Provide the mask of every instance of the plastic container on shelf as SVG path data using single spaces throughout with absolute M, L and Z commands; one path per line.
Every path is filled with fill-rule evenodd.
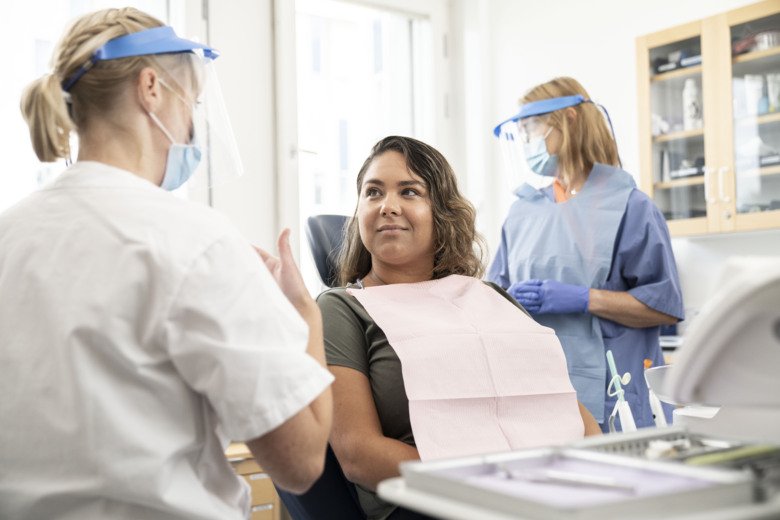
M 766 75 L 768 103 L 768 108 L 769 112 L 775 112 L 780 111 L 780 73 L 770 73 Z
M 683 126 L 684 130 L 693 130 L 702 128 L 702 115 L 701 98 L 699 88 L 694 78 L 688 78 L 685 82 L 682 94 L 683 106 Z
M 757 74 L 747 74 L 744 76 L 745 92 L 745 101 L 746 115 L 758 115 L 760 112 L 760 106 L 764 91 L 764 86 L 765 79 L 763 75 Z

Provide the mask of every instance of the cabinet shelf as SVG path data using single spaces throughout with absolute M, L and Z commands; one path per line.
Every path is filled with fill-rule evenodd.
M 774 122 L 780 122 L 780 112 L 774 112 L 776 113 L 771 113 L 760 116 L 756 118 L 758 124 L 764 124 Z
M 756 169 L 752 169 L 739 171 L 737 173 L 739 177 L 771 176 L 780 174 L 780 165 L 775 165 L 771 166 L 768 166 Z
M 775 122 L 780 122 L 780 112 L 776 112 L 757 116 L 743 116 L 735 119 L 737 123 L 741 126 L 749 126 L 756 125 L 754 126 L 762 125 Z
M 776 175 L 780 174 L 780 165 L 776 165 L 772 166 L 769 166 L 761 168 L 759 170 L 760 175 L 764 176 L 771 175 Z
M 768 123 L 775 123 L 780 121 L 780 112 L 774 112 L 770 114 L 765 114 L 761 116 L 754 116 L 741 118 L 739 121 L 742 123 L 755 122 L 756 125 L 764 125 Z
M 654 185 L 654 189 L 668 189 L 700 185 L 704 184 L 704 175 L 699 175 L 690 177 L 661 182 L 656 182 Z
M 677 69 L 667 72 L 656 74 L 651 77 L 651 82 L 658 82 L 695 75 L 701 75 L 703 69 L 701 65 L 691 66 Z
M 768 57 L 773 56 L 780 55 L 780 46 L 776 46 L 771 48 L 759 51 L 754 51 L 734 57 L 733 60 L 734 63 L 740 63 L 747 62 Z
M 659 143 L 691 138 L 698 137 L 703 137 L 704 133 L 704 129 L 696 129 L 692 130 L 689 130 L 673 132 L 665 134 L 662 134 L 653 138 L 654 143 Z

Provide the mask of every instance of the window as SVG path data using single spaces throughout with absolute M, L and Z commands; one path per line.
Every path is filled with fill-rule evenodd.
M 121 7 L 132 5 L 164 21 L 168 21 L 181 12 L 182 8 L 174 8 L 172 4 L 178 6 L 182 3 L 169 0 L 110 1 L 92 0 L 34 0 L 23 2 L 12 2 L 13 9 L 6 7 L 6 14 L 13 11 L 13 16 L 8 15 L 0 17 L 0 46 L 10 51 L 5 54 L 5 61 L 3 80 L 0 84 L 0 120 L 2 124 L 2 147 L 5 166 L 3 174 L 0 178 L 0 211 L 4 210 L 50 180 L 65 169 L 64 161 L 53 163 L 40 163 L 34 153 L 30 142 L 28 128 L 21 115 L 19 105 L 23 89 L 32 81 L 50 70 L 50 62 L 53 50 L 66 28 L 68 21 L 88 12 L 109 7 Z
M 355 181 L 358 172 L 373 145 L 382 137 L 395 134 L 430 140 L 432 136 L 433 104 L 424 102 L 431 97 L 432 77 L 428 65 L 432 59 L 432 33 L 429 19 L 397 11 L 365 6 L 350 1 L 322 0 L 298 0 L 296 4 L 298 145 L 299 152 L 298 173 L 300 229 L 304 230 L 307 217 L 319 214 L 352 214 L 357 200 Z M 307 247 L 302 247 L 301 262 L 304 278 L 311 292 L 318 293 L 322 286 Z M 301 244 L 307 243 L 301 232 Z

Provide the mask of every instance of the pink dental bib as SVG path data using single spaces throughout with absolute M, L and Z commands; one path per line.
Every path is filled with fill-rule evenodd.
M 347 289 L 359 301 L 384 332 L 401 362 L 404 385 L 409 402 L 411 424 L 416 444 L 422 460 L 452 457 L 566 443 L 583 436 L 584 428 L 574 390 L 569 379 L 563 351 L 553 330 L 538 324 L 490 287 L 475 278 L 453 275 L 442 279 L 412 284 L 396 284 L 364 289 Z

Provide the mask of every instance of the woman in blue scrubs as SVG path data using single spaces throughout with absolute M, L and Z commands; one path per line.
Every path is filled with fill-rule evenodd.
M 631 382 L 623 388 L 638 428 L 654 425 L 643 369 L 664 364 L 659 344 L 659 327 L 684 319 L 680 286 L 666 221 L 651 199 L 637 188 L 632 177 L 620 167 L 616 143 L 598 106 L 576 80 L 564 77 L 533 87 L 521 100 L 521 112 L 495 129 L 496 136 L 521 144 L 529 169 L 540 177 L 552 178 L 552 183 L 539 189 L 526 182 L 515 190 L 515 200 L 503 225 L 500 246 L 486 277 L 504 288 L 542 324 L 554 328 L 566 352 L 569 374 L 580 399 L 607 432 L 608 417 L 615 407 L 615 397 L 609 397 L 605 352 L 612 350 L 618 371 L 631 373 Z

